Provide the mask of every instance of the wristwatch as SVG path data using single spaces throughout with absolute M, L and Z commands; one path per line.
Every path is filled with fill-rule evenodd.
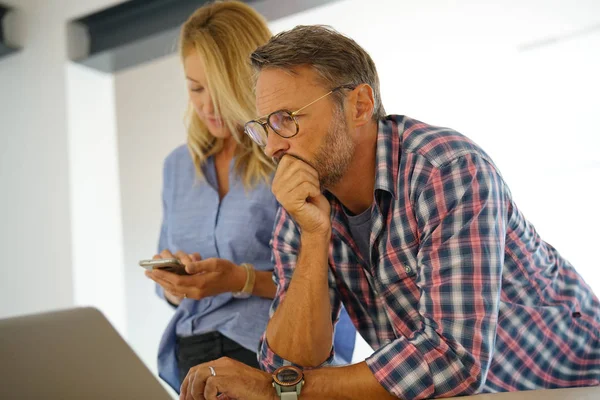
M 301 390 L 301 389 L 304 384 L 304 376 L 302 370 L 294 366 L 284 366 L 277 369 L 273 374 L 273 386 L 276 390 L 277 394 L 281 400 L 298 400 Z
M 244 263 L 240 265 L 246 270 L 246 280 L 244 286 L 240 292 L 232 292 L 232 297 L 240 299 L 247 299 L 252 295 L 255 283 L 256 276 L 254 268 L 251 264 Z

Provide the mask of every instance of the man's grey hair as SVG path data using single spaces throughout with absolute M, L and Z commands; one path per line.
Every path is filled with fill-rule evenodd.
M 292 71 L 294 67 L 305 66 L 313 67 L 329 90 L 339 86 L 347 85 L 356 86 L 363 83 L 368 84 L 373 90 L 374 100 L 373 121 L 385 117 L 385 111 L 382 104 L 379 86 L 379 80 L 375 65 L 368 53 L 353 40 L 345 36 L 328 26 L 318 25 L 301 26 L 281 33 L 274 36 L 265 44 L 256 49 L 251 56 L 251 62 L 257 73 L 266 68 L 277 68 Z M 343 105 L 343 93 L 337 92 L 333 94 L 338 104 Z

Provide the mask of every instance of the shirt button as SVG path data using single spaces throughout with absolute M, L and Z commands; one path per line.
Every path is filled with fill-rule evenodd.
M 409 266 L 405 266 L 404 268 L 406 273 L 410 273 L 412 270 Z

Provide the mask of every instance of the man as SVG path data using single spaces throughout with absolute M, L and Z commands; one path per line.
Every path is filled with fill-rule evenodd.
M 282 207 L 276 222 L 272 244 L 275 267 L 274 278 L 278 288 L 269 323 L 261 345 L 259 359 L 266 372 L 255 371 L 226 359 L 197 367 L 184 383 L 186 392 L 212 400 L 218 391 L 234 398 L 243 398 L 362 399 L 402 398 L 406 400 L 490 392 L 600 385 L 600 303 L 575 270 L 550 244 L 544 243 L 516 206 L 503 179 L 488 155 L 469 139 L 452 130 L 433 126 L 402 116 L 385 116 L 375 67 L 369 55 L 353 41 L 326 27 L 302 26 L 276 36 L 253 53 L 252 61 L 258 73 L 256 94 L 259 119 L 246 123 L 246 131 L 278 164 L 272 189 Z M 326 367 L 334 354 L 331 335 L 342 302 L 358 330 L 375 351 L 365 362 L 338 368 Z

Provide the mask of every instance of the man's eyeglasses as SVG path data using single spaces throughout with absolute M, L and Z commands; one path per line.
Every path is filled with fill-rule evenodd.
M 343 85 L 334 88 L 327 93 L 294 112 L 286 110 L 278 110 L 273 112 L 267 116 L 247 122 L 244 127 L 246 134 L 261 147 L 265 147 L 267 143 L 268 133 L 269 126 L 275 133 L 284 138 L 290 138 L 296 136 L 299 132 L 299 125 L 296 116 L 303 110 L 312 105 L 320 100 L 341 89 L 348 89 L 352 90 L 356 86 L 348 85 Z

